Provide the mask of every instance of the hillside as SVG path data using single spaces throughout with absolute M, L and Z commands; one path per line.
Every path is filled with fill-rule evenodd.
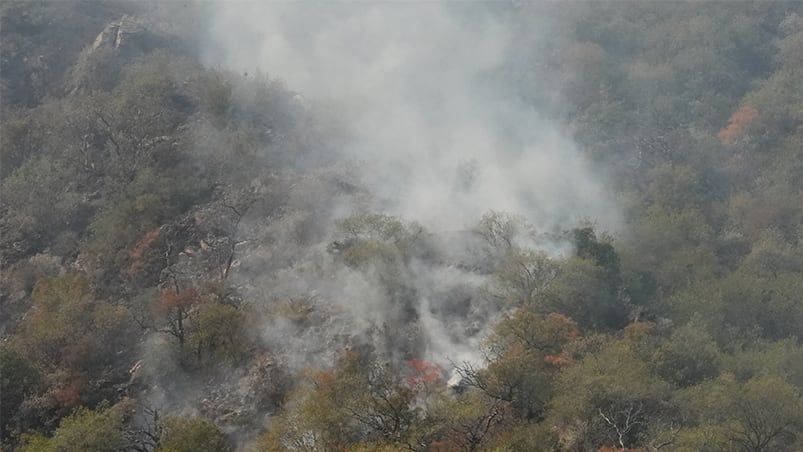
M 322 3 L 148 2 L 74 0 L 59 2 L 10 1 L 0 5 L 0 429 L 3 451 L 141 451 L 797 451 L 803 449 L 803 4 L 797 2 L 654 2 Z

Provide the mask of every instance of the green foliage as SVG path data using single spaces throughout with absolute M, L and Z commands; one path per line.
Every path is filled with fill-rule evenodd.
M 469 390 L 458 397 L 444 397 L 435 401 L 431 411 L 432 417 L 426 421 L 435 429 L 434 441 L 429 444 L 430 450 L 483 450 L 489 446 L 497 435 L 505 430 L 507 418 L 507 403 L 488 396 L 480 391 Z
M 18 409 L 25 399 L 40 390 L 43 384 L 42 376 L 26 356 L 4 344 L 0 348 L 0 392 L 2 399 L 0 422 L 0 441 L 4 441 L 12 434 L 11 429 Z
M 574 320 L 583 328 L 618 328 L 626 325 L 629 308 L 626 300 L 621 297 L 617 287 L 612 287 L 610 273 L 590 260 L 573 258 L 563 264 L 558 276 L 548 289 L 535 303 L 548 311 L 553 311 L 566 315 Z
M 704 321 L 712 335 L 720 344 L 732 347 L 736 344 L 759 338 L 767 338 L 775 340 L 801 336 L 798 326 L 803 313 L 797 300 L 801 284 L 797 276 L 781 275 L 776 278 L 760 278 L 753 274 L 734 273 L 720 280 L 697 285 L 667 300 L 671 305 L 672 317 L 684 322 L 698 313 L 700 319 Z
M 490 440 L 486 450 L 496 452 L 518 452 L 541 451 L 556 451 L 560 450 L 560 444 L 557 432 L 550 428 L 544 423 L 537 424 L 525 423 L 521 423 L 508 426 L 496 436 Z
M 333 243 L 329 248 L 334 252 L 338 253 L 347 265 L 355 267 L 373 262 L 389 264 L 400 262 L 406 262 L 410 257 L 415 240 L 422 232 L 421 227 L 416 224 L 405 225 L 400 219 L 381 214 L 365 214 L 350 217 L 339 221 L 337 226 L 344 239 Z
M 108 204 L 96 213 L 87 228 L 91 239 L 84 245 L 87 250 L 100 257 L 105 263 L 115 265 L 119 268 L 127 267 L 130 257 L 129 252 L 140 239 L 149 231 L 160 226 L 165 220 L 187 208 L 191 203 L 204 195 L 206 191 L 202 181 L 189 178 L 176 178 L 175 175 L 148 168 L 137 172 L 135 176 L 116 202 Z
M 712 243 L 713 232 L 707 223 L 702 212 L 694 209 L 685 209 L 681 211 L 666 210 L 658 206 L 651 206 L 644 211 L 644 216 L 634 224 L 632 242 L 638 244 L 638 249 L 630 265 L 643 271 L 649 271 L 661 286 L 671 290 L 681 289 L 696 281 L 707 280 L 714 277 L 719 269 L 714 247 Z
M 101 364 L 113 359 L 122 345 L 122 336 L 130 329 L 127 311 L 122 307 L 95 301 L 92 297 L 86 276 L 81 274 L 72 274 L 58 277 L 40 279 L 34 288 L 32 297 L 35 310 L 23 323 L 19 340 L 38 362 L 47 369 L 53 370 L 64 367 L 78 371 L 92 368 L 92 364 Z
M 687 208 L 693 208 L 702 205 L 704 193 L 699 181 L 699 176 L 692 168 L 684 166 L 675 166 L 668 164 L 661 164 L 652 170 L 649 177 L 651 181 L 647 192 L 644 193 L 645 203 L 659 205 L 666 209 L 681 210 Z
M 589 355 L 576 365 L 568 368 L 560 375 L 557 384 L 557 393 L 551 404 L 553 408 L 547 421 L 561 430 L 565 430 L 571 439 L 571 444 L 566 444 L 567 448 L 593 449 L 606 445 L 617 445 L 621 447 L 642 447 L 648 444 L 652 438 L 653 430 L 671 422 L 674 416 L 671 399 L 671 388 L 651 371 L 649 363 L 640 358 L 629 341 L 623 340 L 610 343 L 598 352 Z
M 232 449 L 224 435 L 216 425 L 202 418 L 187 418 L 173 417 L 166 420 L 159 439 L 159 444 L 155 452 L 193 452 L 201 450 L 212 452 L 230 452 Z
M 593 261 L 598 267 L 602 269 L 610 287 L 608 292 L 615 293 L 621 288 L 621 279 L 620 258 L 610 241 L 610 237 L 603 237 L 603 240 L 598 240 L 592 227 L 585 227 L 572 230 L 572 241 L 576 248 L 575 252 L 577 257 Z
M 107 91 L 113 89 L 119 81 L 121 70 L 125 61 L 121 54 L 120 49 L 113 47 L 100 47 L 98 48 L 88 48 L 83 50 L 68 76 L 69 80 L 68 84 L 76 91 L 83 90 L 100 90 Z
M 499 294 L 509 303 L 513 305 L 527 305 L 537 301 L 538 296 L 543 294 L 558 277 L 561 266 L 555 261 L 542 252 L 526 250 L 521 251 L 511 250 L 501 259 L 495 275 Z
M 342 357 L 338 367 L 330 371 L 310 372 L 306 380 L 291 395 L 282 414 L 276 418 L 271 430 L 260 440 L 260 450 L 272 451 L 285 450 L 347 450 L 358 445 L 377 444 L 405 446 L 418 445 L 429 440 L 437 426 L 426 420 L 427 414 L 438 410 L 436 405 L 444 385 L 438 368 L 412 362 L 408 370 L 394 369 L 390 363 L 381 363 L 369 352 L 348 351 Z
M 0 126 L 0 174 L 4 179 L 31 156 L 31 150 L 42 146 L 43 137 L 36 131 L 42 126 L 38 122 L 35 114 L 20 114 L 19 116 L 7 118 Z
M 798 247 L 788 241 L 776 230 L 767 228 L 753 243 L 749 254 L 745 256 L 740 269 L 747 274 L 753 274 L 766 278 L 776 278 L 780 275 L 787 274 L 800 274 L 803 270 L 803 254 Z
M 766 373 L 783 376 L 786 381 L 800 390 L 803 389 L 803 348 L 794 338 L 775 342 L 760 342 L 744 348 L 722 356 L 722 365 L 725 370 L 733 375 L 740 381 L 745 381 Z
M 2 220 L 13 233 L 3 240 L 26 238 L 34 242 L 29 245 L 34 251 L 39 248 L 51 238 L 56 236 L 60 231 L 82 228 L 86 221 L 85 202 L 77 187 L 79 180 L 70 180 L 71 169 L 63 162 L 43 157 L 27 160 L 8 177 L 4 178 L 0 187 L 6 212 Z
M 803 400 L 799 391 L 775 375 L 763 375 L 755 377 L 744 383 L 725 381 L 713 382 L 692 388 L 680 396 L 683 407 L 695 416 L 698 424 L 691 434 L 708 436 L 707 443 L 726 444 L 729 450 L 754 451 L 774 450 L 781 451 L 797 450 L 800 445 L 799 435 L 803 426 Z M 688 442 L 693 437 L 684 439 Z
M 663 379 L 672 383 L 681 388 L 696 385 L 706 380 L 717 376 L 719 371 L 719 352 L 715 342 L 705 332 L 703 322 L 693 321 L 688 324 L 676 330 L 668 341 L 664 342 L 657 350 L 652 358 L 656 373 Z
M 459 370 L 470 385 L 479 389 L 487 396 L 495 400 L 509 403 L 515 416 L 530 421 L 541 418 L 544 414 L 546 406 L 552 395 L 553 378 L 557 372 L 567 366 L 574 364 L 571 347 L 579 338 L 579 331 L 574 321 L 564 316 L 554 313 L 543 316 L 527 308 L 521 308 L 501 321 L 487 340 L 486 353 L 490 360 L 485 369 L 477 370 L 469 367 Z
M 243 328 L 244 322 L 244 314 L 236 308 L 230 305 L 212 302 L 201 305 L 193 316 L 189 344 L 196 354 L 198 361 L 208 360 L 213 362 L 217 360 L 232 360 L 236 362 L 244 355 L 245 341 Z
M 78 409 L 71 415 L 64 418 L 52 437 L 35 436 L 21 448 L 21 452 L 115 452 L 126 449 L 129 445 L 124 433 L 124 424 L 130 409 L 130 403 L 123 402 L 112 407 L 93 410 L 82 407 Z
M 36 418 L 34 424 L 46 421 L 54 413 L 64 414 L 74 407 L 84 403 L 91 406 L 118 394 L 114 386 L 129 378 L 122 366 L 128 365 L 134 351 L 129 343 L 134 326 L 126 309 L 121 306 L 97 301 L 93 299 L 86 276 L 82 274 L 69 274 L 64 276 L 40 279 L 34 288 L 32 296 L 34 308 L 21 324 L 19 332 L 11 339 L 26 354 L 45 377 L 48 388 L 47 398 L 50 402 L 43 404 L 34 403 L 26 408 L 27 418 Z
M 196 16 L 161 6 L 122 2 L 8 2 L 0 3 L 0 123 L 0 174 L 2 178 L 0 328 L 7 339 L 0 347 L 3 447 L 28 451 L 156 450 L 160 451 L 233 450 L 220 428 L 201 418 L 170 418 L 153 426 L 148 444 L 132 442 L 128 400 L 106 409 L 126 394 L 141 395 L 162 378 L 154 368 L 140 374 L 141 342 L 154 332 L 169 334 L 178 375 L 204 379 L 203 390 L 218 394 L 219 374 L 246 382 L 271 380 L 262 372 L 287 374 L 280 351 L 251 339 L 255 288 L 239 279 L 236 268 L 254 270 L 248 259 L 262 259 L 269 271 L 282 265 L 322 271 L 343 264 L 377 282 L 390 307 L 379 330 L 395 343 L 390 358 L 351 349 L 329 371 L 308 370 L 286 402 L 278 400 L 257 447 L 266 450 L 387 451 L 410 450 L 699 450 L 802 451 L 803 326 L 803 193 L 803 11 L 797 2 L 707 3 L 574 3 L 554 5 L 519 2 L 486 6 L 509 34 L 510 51 L 500 53 L 501 67 L 488 75 L 505 79 L 504 90 L 571 131 L 580 151 L 594 162 L 624 206 L 614 239 L 582 224 L 561 235 L 540 235 L 518 214 L 490 211 L 465 235 L 480 245 L 474 260 L 449 267 L 461 278 L 488 283 L 461 300 L 460 314 L 432 303 L 432 313 L 420 312 L 419 299 L 430 294 L 412 282 L 432 260 L 441 235 L 384 214 L 358 214 L 329 226 L 334 194 L 366 196 L 350 172 L 312 190 L 302 184 L 330 170 L 308 171 L 335 162 L 351 138 L 339 109 L 309 102 L 263 74 L 248 75 L 205 69 L 176 37 L 155 36 Z M 463 382 L 447 390 L 442 367 L 413 358 L 443 352 L 442 344 L 429 350 L 422 319 L 428 314 L 444 316 L 446 338 L 471 345 L 450 321 L 470 319 L 472 332 L 493 325 L 482 346 L 484 365 L 459 367 Z M 308 335 L 330 325 L 330 293 L 273 304 L 266 312 Z M 133 48 L 88 47 L 108 23 L 134 11 L 153 23 L 146 42 Z M 245 193 L 262 205 L 257 213 L 229 228 L 212 207 Z M 229 288 L 210 288 L 207 269 L 222 265 L 212 242 L 231 244 Z M 542 238 L 573 244 L 575 255 L 566 258 L 537 251 Z M 314 263 L 305 252 L 326 236 L 334 260 Z M 460 167 L 463 189 L 476 174 L 470 159 Z M 35 269 L 38 258 L 54 263 L 52 271 Z M 201 409 L 221 409 L 210 395 Z M 86 272 L 55 276 L 66 267 Z M 260 424 L 264 410 L 245 423 Z

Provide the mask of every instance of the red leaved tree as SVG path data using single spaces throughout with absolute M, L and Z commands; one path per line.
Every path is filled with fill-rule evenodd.
M 731 117 L 728 126 L 719 132 L 718 136 L 723 144 L 729 145 L 734 143 L 745 136 L 749 128 L 759 116 L 759 112 L 755 108 L 748 106 L 741 106 Z
M 144 267 L 146 262 L 145 258 L 147 252 L 159 237 L 161 233 L 160 229 L 156 228 L 146 233 L 142 239 L 138 242 L 130 253 L 131 261 L 128 271 L 129 275 L 134 275 Z
M 416 393 L 431 389 L 444 383 L 444 375 L 445 371 L 443 367 L 437 364 L 417 359 L 413 359 L 408 362 L 408 372 L 405 378 L 406 385 Z
M 157 317 L 163 321 L 165 326 L 158 331 L 169 334 L 178 339 L 179 345 L 183 347 L 186 341 L 188 322 L 192 309 L 200 300 L 199 294 L 196 289 L 190 288 L 179 291 L 177 288 L 167 288 L 162 291 L 162 294 L 155 307 L 155 313 Z

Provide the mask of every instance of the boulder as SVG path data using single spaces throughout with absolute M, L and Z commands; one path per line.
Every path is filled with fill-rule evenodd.
M 129 15 L 125 15 L 119 20 L 109 24 L 99 33 L 94 42 L 91 49 L 93 51 L 103 47 L 119 48 L 123 48 L 135 42 L 146 34 L 146 29 L 138 19 Z

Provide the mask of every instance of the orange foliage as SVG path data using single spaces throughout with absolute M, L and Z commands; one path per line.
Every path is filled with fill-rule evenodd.
M 159 309 L 166 311 L 178 307 L 186 307 L 192 305 L 198 298 L 198 293 L 195 289 L 191 288 L 186 289 L 178 293 L 174 288 L 168 288 L 163 290 L 159 305 Z
M 67 408 L 71 408 L 79 404 L 80 400 L 80 394 L 86 382 L 86 377 L 80 376 L 74 376 L 70 378 L 66 386 L 58 389 L 52 394 L 57 403 L 61 406 Z
M 444 368 L 440 365 L 417 359 L 414 359 L 408 362 L 409 373 L 406 377 L 406 382 L 409 388 L 419 390 L 443 381 Z
M 321 385 L 329 385 L 335 380 L 336 376 L 336 371 L 320 371 L 317 375 L 317 382 Z
M 748 128 L 758 117 L 759 113 L 755 108 L 748 106 L 742 106 L 730 118 L 728 126 L 719 132 L 718 136 L 723 144 L 732 144 L 745 135 Z
M 580 331 L 575 321 L 570 317 L 562 314 L 554 313 L 549 313 L 546 318 L 546 322 L 549 329 L 555 332 L 561 332 L 563 337 L 574 339 L 580 337 Z
M 130 254 L 132 261 L 131 265 L 128 270 L 128 273 L 133 275 L 143 267 L 145 263 L 143 257 L 147 251 L 160 235 L 161 232 L 159 227 L 148 232 L 134 247 Z
M 548 355 L 544 357 L 544 361 L 549 364 L 553 366 L 558 368 L 570 365 L 575 363 L 575 360 L 570 356 L 568 352 L 564 351 L 557 355 Z
M 323 389 L 331 385 L 339 379 L 349 374 L 349 372 L 357 370 L 360 356 L 359 352 L 349 349 L 338 350 L 337 363 L 335 368 L 331 370 L 326 370 L 308 369 L 306 372 L 307 377 L 311 380 L 316 387 Z

